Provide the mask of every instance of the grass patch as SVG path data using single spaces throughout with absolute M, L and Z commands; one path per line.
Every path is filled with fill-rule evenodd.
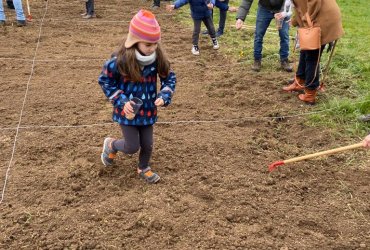
M 341 9 L 343 26 L 346 34 L 338 41 L 325 84 L 327 91 L 320 94 L 320 101 L 313 109 L 318 110 L 328 110 L 308 117 L 308 123 L 312 126 L 321 126 L 330 127 L 340 131 L 345 131 L 353 135 L 363 136 L 369 129 L 370 124 L 361 122 L 357 119 L 360 115 L 370 113 L 370 62 L 368 58 L 370 54 L 370 46 L 368 46 L 370 25 L 367 6 L 368 0 L 338 0 L 337 2 Z M 225 31 L 224 35 L 219 39 L 222 52 L 248 67 L 253 63 L 253 53 L 254 31 L 258 1 L 254 1 L 249 14 L 245 21 L 243 29 L 238 31 L 235 29 L 236 13 L 228 13 Z M 279 66 L 279 36 L 273 22 L 265 35 L 263 47 L 263 70 L 260 74 L 272 74 Z M 176 11 L 176 19 L 188 25 L 190 30 L 193 28 L 188 5 Z M 219 11 L 216 7 L 214 13 L 214 20 L 215 28 L 218 29 Z M 321 67 L 325 66 L 329 57 L 329 53 L 323 53 Z M 240 1 L 231 0 L 229 6 L 239 6 Z M 200 44 L 208 42 L 209 38 L 201 35 Z M 295 36 L 296 29 L 291 27 L 290 32 L 291 38 Z M 298 53 L 290 56 L 298 62 Z M 292 39 L 291 49 L 294 43 Z M 191 30 L 188 35 L 191 36 Z M 191 45 L 189 43 L 189 52 Z

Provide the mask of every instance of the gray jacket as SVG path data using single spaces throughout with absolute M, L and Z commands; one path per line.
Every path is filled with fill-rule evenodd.
M 282 8 L 284 3 L 284 0 L 259 0 L 258 4 L 259 6 L 264 8 L 275 13 L 279 13 Z M 237 14 L 236 19 L 240 19 L 244 21 L 249 12 L 251 6 L 253 2 L 253 0 L 242 0 L 242 1 Z

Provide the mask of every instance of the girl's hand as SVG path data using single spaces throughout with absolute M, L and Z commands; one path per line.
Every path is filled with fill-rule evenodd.
M 131 101 L 130 101 L 125 104 L 123 109 L 125 114 L 132 114 L 134 110 L 133 109 L 132 104 L 131 106 Z
M 240 19 L 237 19 L 235 26 L 237 30 L 241 29 L 241 28 L 243 25 L 244 21 Z
M 370 148 L 370 133 L 368 136 L 367 135 L 363 141 L 363 146 L 367 148 Z
M 212 10 L 214 6 L 212 3 L 208 3 L 207 6 L 209 10 Z
M 175 5 L 167 5 L 166 8 L 166 10 L 171 12 L 172 11 L 174 10 Z
M 154 103 L 157 107 L 159 107 L 164 105 L 164 100 L 161 98 L 157 98 Z

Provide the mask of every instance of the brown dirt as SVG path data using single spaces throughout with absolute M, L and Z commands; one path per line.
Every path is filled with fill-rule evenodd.
M 23 29 L 10 25 L 15 13 L 7 11 L 9 26 L 1 29 L 0 68 L 1 72 L 0 85 L 0 187 L 4 187 L 4 199 L 0 206 L 0 249 L 354 249 L 370 247 L 370 179 L 368 153 L 358 150 L 284 166 L 269 175 L 267 167 L 271 162 L 358 142 L 359 138 L 343 137 L 339 132 L 305 126 L 305 115 L 278 120 L 271 117 L 312 111 L 312 107 L 301 106 L 294 95 L 280 93 L 283 80 L 292 76 L 283 72 L 254 74 L 248 65 L 239 64 L 223 55 L 222 51 L 213 51 L 207 39 L 201 38 L 201 57 L 195 57 L 190 54 L 191 33 L 162 8 L 156 12 L 163 31 L 163 44 L 172 62 L 178 77 L 177 92 L 171 107 L 159 111 L 159 122 L 155 127 L 155 148 L 151 163 L 162 179 L 158 185 L 147 185 L 134 173 L 138 155 L 130 157 L 119 155 L 114 168 L 103 168 L 99 157 L 104 136 L 120 136 L 118 125 L 111 124 L 111 108 L 97 84 L 97 79 L 104 61 L 118 45 L 127 30 L 127 22 L 141 6 L 150 6 L 151 2 L 135 1 L 96 1 L 98 18 L 83 22 L 79 15 L 83 10 L 83 4 L 76 1 L 32 1 L 33 22 Z

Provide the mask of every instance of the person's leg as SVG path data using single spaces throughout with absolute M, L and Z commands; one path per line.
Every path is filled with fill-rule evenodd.
M 296 74 L 295 75 L 294 79 L 292 79 L 288 81 L 289 85 L 282 88 L 285 91 L 289 92 L 293 92 L 297 91 L 299 92 L 303 90 L 305 85 L 305 79 L 306 59 L 306 52 L 308 51 L 303 51 L 301 50 Z
M 297 77 L 301 79 L 305 79 L 306 65 L 306 51 L 300 51 L 300 55 L 297 69 L 296 76 Z
M 5 14 L 2 0 L 0 2 L 0 21 L 1 21 L 5 22 L 6 18 Z
M 225 11 L 220 10 L 220 14 L 219 25 L 216 35 L 220 36 L 221 35 L 225 32 L 224 31 L 227 15 L 227 10 Z M 224 3 L 228 5 L 229 4 L 229 0 L 225 0 Z
M 194 25 L 193 33 L 192 37 L 192 41 L 193 45 L 194 45 L 198 46 L 199 40 L 199 35 L 201 27 L 201 24 L 202 20 L 199 20 L 193 19 Z
M 149 126 L 140 126 L 139 128 L 140 146 L 141 148 L 139 156 L 138 172 L 139 176 L 149 183 L 154 183 L 158 182 L 160 178 L 158 174 L 152 171 L 150 166 L 149 163 L 151 157 L 153 146 L 153 126 L 151 125 Z
M 149 126 L 140 126 L 139 129 L 140 145 L 139 162 L 138 166 L 141 170 L 146 168 L 149 166 L 149 162 L 152 154 L 153 146 L 153 126 L 151 125 Z
M 204 18 L 203 21 L 207 29 L 212 41 L 213 49 L 217 50 L 218 48 L 219 50 L 219 45 L 216 36 L 216 34 L 213 22 L 213 19 L 210 17 L 206 18 Z
M 95 11 L 94 10 L 94 0 L 88 0 L 86 3 L 87 14 L 93 16 Z
M 203 20 L 202 20 L 208 31 L 208 33 L 212 39 L 215 39 L 216 38 L 216 34 L 214 26 L 212 17 L 206 17 L 208 18 L 203 18 Z
M 285 18 L 282 23 L 282 26 L 280 30 L 279 28 L 280 44 L 280 50 L 279 50 L 281 66 L 282 69 L 288 72 L 292 72 L 293 70 L 292 66 L 290 64 L 288 59 L 289 55 L 289 18 Z
M 102 153 L 101 154 L 101 160 L 103 164 L 107 167 L 113 165 L 117 152 L 120 151 L 126 154 L 134 154 L 140 149 L 139 130 L 134 126 L 128 126 L 120 125 L 123 135 L 123 139 L 117 139 L 108 137 L 104 140 Z
M 202 35 L 209 35 L 209 33 L 207 29 L 205 29 L 202 33 Z M 214 12 L 212 8 L 211 13 L 211 15 L 213 21 L 213 16 Z
M 254 57 L 255 61 L 261 61 L 262 57 L 262 53 L 263 39 L 268 27 L 269 26 L 271 21 L 274 17 L 274 14 L 266 9 L 260 6 L 258 6 L 256 21 L 256 26 L 254 42 Z
M 309 50 L 305 51 L 306 55 L 305 74 L 305 87 L 311 90 L 316 90 L 319 86 L 319 73 L 320 75 L 319 68 L 319 59 L 318 61 L 319 55 L 319 49 L 315 50 Z
M 320 49 L 314 50 L 308 50 L 307 49 L 306 54 L 305 83 L 304 94 L 302 94 L 298 95 L 298 98 L 306 103 L 311 104 L 315 104 L 316 100 L 317 90 L 319 87 L 320 83 L 319 78 L 320 80 L 319 74 L 320 76 L 320 68 L 319 64 L 321 55 L 321 51 L 324 49 L 325 45 L 323 45 Z
M 130 126 L 120 125 L 122 131 L 123 137 L 123 139 L 117 139 L 112 142 L 112 147 L 113 151 L 118 151 L 122 152 L 126 154 L 133 154 L 137 152 L 140 148 L 140 142 L 139 131 L 138 127 L 134 126 Z
M 288 24 L 289 18 L 285 18 L 283 21 L 282 27 L 283 28 L 279 29 L 280 45 L 280 51 L 279 49 L 280 59 L 281 61 L 286 60 L 288 59 L 289 55 L 289 22 Z
M 26 19 L 23 11 L 22 2 L 21 0 L 13 0 L 13 2 L 15 9 L 16 15 L 16 19 L 19 21 L 25 21 Z

